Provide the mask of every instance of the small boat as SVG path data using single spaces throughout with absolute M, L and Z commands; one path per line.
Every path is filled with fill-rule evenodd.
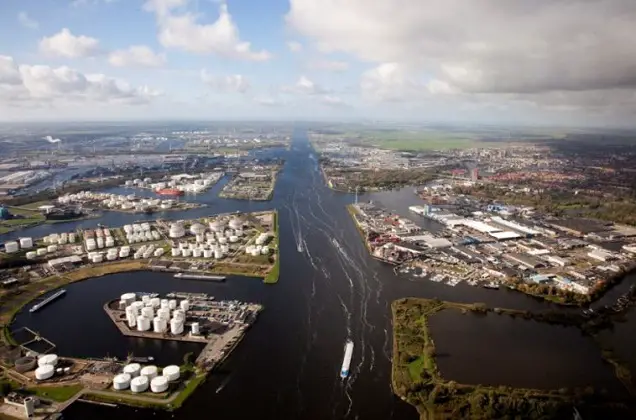
M 345 347 L 345 351 L 340 375 L 342 379 L 347 378 L 349 374 L 349 370 L 352 357 L 354 344 L 351 340 L 347 340 Z

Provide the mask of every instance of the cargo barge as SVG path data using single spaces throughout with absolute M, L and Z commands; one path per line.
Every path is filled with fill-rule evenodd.
M 353 349 L 354 345 L 351 340 L 347 340 L 345 347 L 345 351 L 340 375 L 342 379 L 348 378 L 349 373 L 350 365 L 353 353 Z
M 46 305 L 50 303 L 60 297 L 66 294 L 66 289 L 62 289 L 40 302 L 33 305 L 29 311 L 29 312 L 33 313 L 37 311 Z
M 225 280 L 226 278 L 225 276 L 207 275 L 203 274 L 189 273 L 178 273 L 173 276 L 176 278 L 188 279 L 195 280 L 200 280 L 217 281 L 221 282 Z

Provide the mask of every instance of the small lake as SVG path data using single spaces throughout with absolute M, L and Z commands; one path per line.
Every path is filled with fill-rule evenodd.
M 460 383 L 549 389 L 583 387 L 592 385 L 597 389 L 604 388 L 612 392 L 625 392 L 621 383 L 615 378 L 612 367 L 602 360 L 600 351 L 592 339 L 583 335 L 577 328 L 558 326 L 491 313 L 485 315 L 465 314 L 458 310 L 444 310 L 429 317 L 429 324 L 436 348 L 438 367 L 443 377 Z

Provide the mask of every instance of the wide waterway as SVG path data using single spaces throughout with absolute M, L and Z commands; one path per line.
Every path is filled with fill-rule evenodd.
M 160 274 L 119 274 L 68 286 L 69 295 L 34 315 L 18 314 L 17 322 L 49 335 L 58 346 L 60 355 L 92 356 L 123 355 L 128 351 L 156 356 L 160 362 L 179 358 L 189 350 L 187 346 L 118 337 L 103 311 L 102 303 L 125 291 L 159 291 L 182 290 L 208 292 L 218 298 L 246 300 L 265 304 L 265 309 L 245 339 L 220 370 L 198 389 L 178 413 L 150 412 L 122 407 L 114 409 L 86 404 L 73 404 L 65 413 L 65 419 L 126 419 L 201 418 L 202 413 L 224 419 L 267 418 L 290 419 L 417 419 L 416 410 L 392 394 L 390 383 L 392 334 L 389 302 L 400 297 L 415 296 L 465 302 L 481 301 L 493 306 L 533 310 L 547 310 L 549 305 L 513 291 L 480 289 L 461 284 L 456 287 L 425 281 L 412 281 L 395 277 L 390 268 L 370 258 L 345 207 L 354 200 L 353 196 L 331 191 L 325 185 L 305 135 L 298 131 L 294 136 L 292 150 L 281 153 L 287 161 L 278 179 L 273 199 L 268 202 L 250 202 L 219 199 L 217 195 L 222 184 L 203 194 L 185 197 L 190 201 L 206 203 L 209 207 L 185 212 L 168 212 L 159 216 L 170 219 L 182 219 L 224 212 L 278 209 L 281 241 L 281 275 L 277 285 L 264 285 L 258 279 L 231 278 L 223 284 L 176 280 Z M 98 222 L 116 227 L 137 220 L 160 217 L 107 212 L 102 219 L 59 225 L 40 226 L 11 236 L 41 236 L 47 233 L 69 231 L 78 227 L 94 227 Z M 360 200 L 374 199 L 401 213 L 418 202 L 411 189 L 360 196 Z M 350 377 L 344 382 L 338 377 L 346 338 L 351 338 L 355 344 Z M 497 371 L 483 367 L 483 382 L 500 382 Z M 561 339 L 560 333 L 548 332 L 555 341 Z M 420 225 L 432 227 L 426 219 L 420 219 Z

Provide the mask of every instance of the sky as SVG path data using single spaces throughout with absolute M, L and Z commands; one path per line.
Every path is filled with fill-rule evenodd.
M 572 126 L 633 126 L 636 119 L 636 0 L 110 0 L 0 0 L 0 121 L 147 120 L 190 120 L 251 119 L 404 120 L 426 122 L 509 123 Z

